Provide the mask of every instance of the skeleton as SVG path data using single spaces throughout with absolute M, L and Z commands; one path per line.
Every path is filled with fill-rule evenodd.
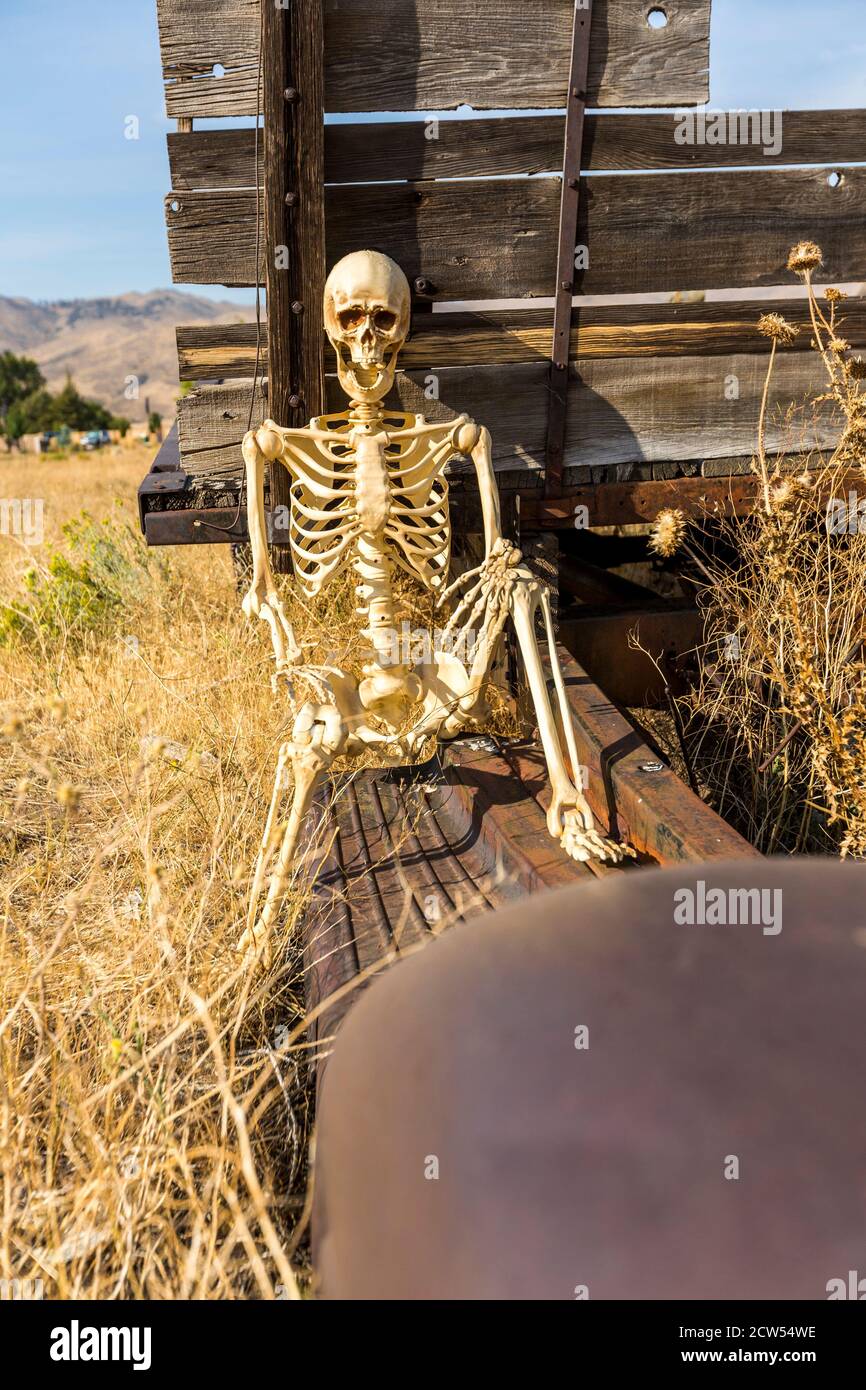
M 632 851 L 600 836 L 579 786 L 579 758 L 556 650 L 548 591 L 522 562 L 521 552 L 502 536 L 489 432 L 465 416 L 437 424 L 382 405 L 394 382 L 397 357 L 410 329 L 410 290 L 400 267 L 381 254 L 363 250 L 344 257 L 331 271 L 324 292 L 324 322 L 350 409 L 312 419 L 308 428 L 282 428 L 270 419 L 243 440 L 253 574 L 243 611 L 269 624 L 276 665 L 275 681 L 302 675 L 317 697 L 303 705 L 279 754 L 276 780 L 252 883 L 246 927 L 238 949 L 267 951 L 271 928 L 284 898 L 302 827 L 317 786 L 337 757 L 354 757 L 371 748 L 385 765 L 413 759 L 430 737 L 454 735 L 475 725 L 483 710 L 483 694 L 507 619 L 511 619 L 523 661 L 551 785 L 548 830 L 573 859 L 618 862 Z M 284 466 L 291 476 L 289 534 L 296 581 L 305 596 L 315 597 L 351 565 L 359 578 L 356 591 L 370 657 L 359 678 L 337 667 L 307 665 L 279 599 L 267 553 L 263 485 L 268 462 Z M 451 542 L 446 465 L 456 454 L 470 457 L 477 473 L 484 530 L 484 561 L 447 588 Z M 413 664 L 395 647 L 396 611 L 391 579 L 400 568 L 444 603 L 457 601 L 439 650 Z M 552 707 L 535 624 L 540 609 L 556 699 Z M 279 825 L 287 768 L 294 774 L 288 822 Z

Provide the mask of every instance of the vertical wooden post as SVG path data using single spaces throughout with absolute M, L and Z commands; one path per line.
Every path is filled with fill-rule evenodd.
M 581 164 L 592 17 L 592 0 L 575 0 L 569 82 L 566 104 L 565 137 L 557 264 L 557 277 L 548 400 L 548 423 L 545 470 L 545 497 L 552 498 L 561 494 L 562 488 L 566 432 L 572 297 L 575 291 L 575 247 L 579 210 Z
M 268 367 L 267 414 L 281 425 L 299 427 L 325 409 L 322 302 L 325 274 L 324 167 L 324 72 L 322 0 L 262 0 L 262 67 L 264 210 L 264 258 L 267 299 Z M 271 508 L 289 505 L 289 479 L 285 469 L 276 468 L 271 475 Z M 292 570 L 289 550 L 282 546 L 274 551 L 274 566 L 280 573 Z

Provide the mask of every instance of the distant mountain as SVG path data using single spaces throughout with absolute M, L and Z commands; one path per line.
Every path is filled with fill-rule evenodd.
M 39 303 L 27 299 L 0 297 L 0 348 L 31 357 L 38 362 L 51 390 L 61 388 L 69 371 L 82 394 L 97 399 L 118 414 L 137 422 L 146 419 L 146 402 L 166 419 L 174 418 L 179 389 L 174 328 L 178 325 L 249 322 L 254 316 L 254 309 L 168 289 L 103 298 Z M 139 399 L 125 398 L 126 377 L 138 377 Z

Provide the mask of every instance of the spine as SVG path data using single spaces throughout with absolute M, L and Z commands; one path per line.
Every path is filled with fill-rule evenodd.
M 363 532 L 358 539 L 356 556 L 353 563 L 360 580 L 355 590 L 359 604 L 356 613 L 367 622 L 362 634 L 371 642 L 378 666 L 386 667 L 394 664 L 396 621 L 391 580 L 392 566 L 377 537 Z

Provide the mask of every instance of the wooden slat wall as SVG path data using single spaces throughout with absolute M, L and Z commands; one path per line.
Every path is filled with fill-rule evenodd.
M 410 278 L 424 277 L 435 300 L 524 298 L 521 312 L 417 314 L 396 391 L 405 407 L 438 419 L 464 411 L 493 427 L 496 468 L 537 473 L 543 463 L 552 314 L 530 303 L 554 292 L 563 130 L 573 0 L 325 0 L 326 108 L 333 112 L 448 109 L 465 102 L 479 109 L 548 110 L 548 114 L 460 120 L 328 124 L 325 131 L 327 261 L 367 244 L 395 257 Z M 575 278 L 583 293 L 666 292 L 739 287 L 743 302 L 575 310 L 566 469 L 626 465 L 649 470 L 682 461 L 739 459 L 752 453 L 768 346 L 754 326 L 765 305 L 747 301 L 753 287 L 793 281 L 785 266 L 790 246 L 799 239 L 819 240 L 826 256 L 822 280 L 858 280 L 866 276 L 866 170 L 852 167 L 866 152 L 866 112 L 786 112 L 780 148 L 680 143 L 681 114 L 597 114 L 586 118 L 579 242 L 589 246 L 589 268 Z M 245 286 L 254 283 L 255 207 L 254 135 L 248 128 L 182 132 L 168 137 L 173 192 L 165 204 L 175 282 Z M 706 99 L 710 0 L 666 0 L 667 28 L 649 29 L 647 0 L 594 0 L 589 105 L 686 106 Z M 157 0 L 169 115 L 191 117 L 253 114 L 255 109 L 259 0 Z M 178 330 L 180 377 L 205 384 L 182 401 L 179 420 L 184 465 L 202 476 L 238 476 L 255 350 L 254 324 Z M 778 406 L 808 397 L 820 379 L 804 333 L 797 350 L 781 353 L 774 387 Z M 866 301 L 849 305 L 846 338 L 866 346 Z M 827 418 L 798 441 L 804 447 L 831 445 L 836 427 Z M 767 448 L 791 447 L 796 431 L 771 424 Z M 791 169 L 795 164 L 828 165 L 844 173 L 838 188 L 828 184 L 829 168 Z M 804 307 L 788 303 L 782 312 L 803 324 Z M 345 404 L 331 378 L 331 407 Z
M 538 109 L 564 106 L 574 0 L 405 0 L 324 0 L 327 110 L 334 112 L 450 109 L 465 103 L 479 109 Z M 648 0 L 595 0 L 588 94 L 590 105 L 619 107 L 696 104 L 707 100 L 710 0 L 664 0 L 668 26 L 655 30 L 647 24 Z M 169 116 L 216 117 L 250 115 L 256 113 L 256 75 L 259 29 L 257 0 L 157 0 L 167 107 Z M 216 64 L 226 70 L 223 76 L 212 75 Z
M 866 169 L 847 167 L 840 186 L 831 187 L 822 169 L 605 175 L 584 178 L 577 243 L 589 247 L 589 268 L 576 275 L 577 292 L 597 294 L 762 286 L 783 283 L 791 278 L 785 267 L 790 246 L 802 237 L 817 240 L 825 251 L 825 275 L 831 279 L 856 280 L 866 268 Z M 399 262 L 410 280 L 420 275 L 432 282 L 439 301 L 549 296 L 554 282 L 559 179 L 507 179 L 328 187 L 326 202 L 328 264 L 360 245 L 381 250 Z M 167 200 L 169 244 L 174 282 L 242 286 L 255 283 L 255 196 L 252 189 L 183 193 Z

